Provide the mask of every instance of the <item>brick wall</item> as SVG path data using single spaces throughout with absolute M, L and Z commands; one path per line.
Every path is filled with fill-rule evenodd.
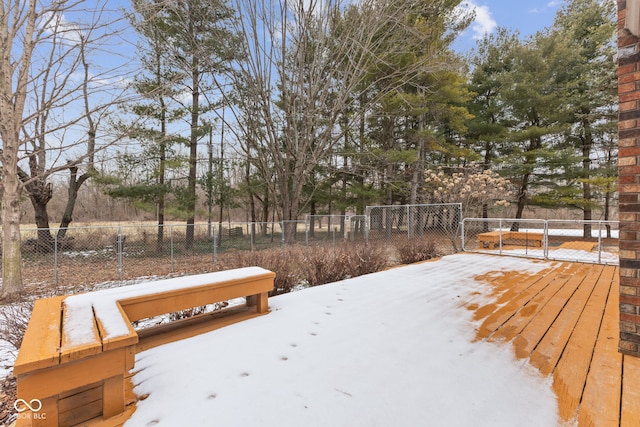
M 619 105 L 619 168 L 620 248 L 620 334 L 619 349 L 622 353 L 640 356 L 640 64 L 639 39 L 625 29 L 627 0 L 618 0 L 618 83 Z

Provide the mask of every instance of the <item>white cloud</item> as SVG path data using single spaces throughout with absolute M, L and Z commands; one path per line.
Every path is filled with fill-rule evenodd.
M 72 45 L 78 45 L 82 43 L 83 32 L 77 24 L 67 21 L 64 15 L 50 11 L 49 11 L 42 14 L 39 26 L 44 29 L 48 33 L 53 35 L 54 33 L 62 42 Z
M 473 10 L 475 13 L 475 18 L 471 25 L 471 31 L 472 29 L 474 39 L 480 39 L 486 35 L 492 33 L 498 25 L 491 15 L 491 13 L 488 6 L 484 5 L 479 5 L 473 0 L 466 0 L 461 2 L 459 6 L 463 11 L 468 11 Z
M 540 8 L 533 8 L 528 10 L 528 13 L 534 14 L 543 13 L 547 11 L 549 9 L 554 9 L 561 5 L 563 3 L 560 1 L 556 0 L 552 0 L 547 3 L 546 7 Z

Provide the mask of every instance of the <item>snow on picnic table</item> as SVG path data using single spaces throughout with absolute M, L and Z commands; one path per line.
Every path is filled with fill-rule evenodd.
M 137 355 L 133 379 L 135 392 L 146 399 L 138 401 L 136 411 L 124 426 L 245 426 L 249 425 L 272 426 L 549 426 L 558 425 L 557 403 L 549 378 L 544 378 L 525 362 L 516 360 L 510 346 L 474 340 L 474 328 L 470 311 L 460 306 L 463 302 L 487 300 L 488 285 L 473 278 L 491 271 L 539 271 L 549 266 L 548 262 L 474 254 L 457 254 L 435 261 L 398 268 L 275 297 L 270 299 L 270 314 L 204 334 L 151 349 Z

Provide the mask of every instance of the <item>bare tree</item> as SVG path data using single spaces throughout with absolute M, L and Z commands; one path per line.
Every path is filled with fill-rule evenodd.
M 64 229 L 70 222 L 77 190 L 93 172 L 94 154 L 112 144 L 114 140 L 106 136 L 99 140 L 97 136 L 97 124 L 115 107 L 125 88 L 116 67 L 110 64 L 105 72 L 94 66 L 91 73 L 89 54 L 107 55 L 112 64 L 117 55 L 108 51 L 106 40 L 117 32 L 113 13 L 108 11 L 106 1 L 87 8 L 84 2 L 53 1 L 46 3 L 14 0 L 1 2 L 0 8 L 0 126 L 2 175 L 0 185 L 2 193 L 3 245 L 3 280 L 0 298 L 13 298 L 22 291 L 20 236 L 20 198 L 26 190 L 36 211 L 36 221 L 44 240 L 52 240 L 48 229 L 49 221 L 45 207 L 52 196 L 50 176 L 64 170 L 70 171 L 70 199 L 61 225 Z M 100 52 L 91 51 L 99 46 Z
M 243 14 L 237 21 L 245 46 L 245 60 L 239 63 L 236 78 L 238 93 L 237 106 L 244 116 L 237 120 L 244 152 L 257 163 L 260 170 L 273 171 L 275 179 L 267 182 L 279 203 L 279 212 L 283 220 L 296 220 L 304 210 L 303 187 L 317 166 L 339 142 L 347 129 L 359 123 L 360 115 L 346 113 L 354 108 L 355 99 L 366 99 L 366 105 L 357 105 L 359 112 L 370 111 L 384 96 L 409 83 L 419 86 L 418 76 L 447 66 L 435 39 L 435 32 L 440 38 L 444 30 L 424 31 L 420 23 L 429 23 L 428 18 L 450 14 L 449 22 L 455 32 L 468 24 L 468 17 L 454 17 L 453 7 L 461 2 L 453 0 L 433 2 L 404 2 L 377 0 L 364 0 L 357 2 L 329 0 L 255 2 L 251 0 L 236 0 L 236 9 Z M 419 52 L 420 59 L 407 66 L 398 66 L 397 58 L 402 55 L 412 55 Z M 294 231 L 293 226 L 287 233 L 289 239 Z

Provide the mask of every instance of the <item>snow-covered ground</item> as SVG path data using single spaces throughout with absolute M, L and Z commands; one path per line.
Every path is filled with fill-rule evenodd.
M 475 254 L 457 254 L 435 261 L 403 267 L 270 298 L 270 314 L 201 335 L 148 350 L 137 355 L 133 380 L 136 394 L 147 397 L 138 402 L 136 411 L 125 425 L 129 427 L 194 425 L 248 426 L 492 426 L 558 426 L 557 403 L 549 378 L 544 378 L 524 361 L 516 361 L 510 345 L 474 341 L 474 327 L 470 311 L 460 305 L 464 302 L 486 302 L 490 294 L 488 285 L 473 278 L 491 271 L 539 271 L 550 266 L 549 262 Z
M 11 374 L 13 367 L 14 362 L 17 355 L 17 350 L 8 342 L 0 338 L 0 380 L 4 379 Z

